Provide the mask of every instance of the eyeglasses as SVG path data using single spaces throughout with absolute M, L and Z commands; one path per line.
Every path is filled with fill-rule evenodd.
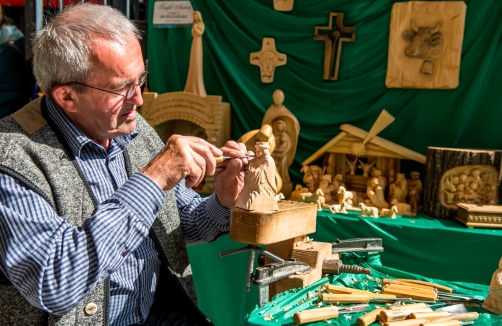
M 128 90 L 126 94 L 122 94 L 107 90 L 77 82 L 70 82 L 67 84 L 72 84 L 70 83 L 76 84 L 87 87 L 99 90 L 113 94 L 125 97 L 127 99 L 128 99 L 132 98 L 135 92 L 135 90 L 137 86 L 142 87 L 145 83 L 148 72 L 145 71 L 140 77 L 137 83 L 131 86 Z

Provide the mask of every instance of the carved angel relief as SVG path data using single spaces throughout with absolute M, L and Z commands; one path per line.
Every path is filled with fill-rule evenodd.
M 455 209 L 458 203 L 465 203 L 485 205 L 492 205 L 498 203 L 497 186 L 498 172 L 493 166 L 487 165 L 466 165 L 453 168 L 445 172 L 442 177 L 439 191 L 441 204 L 446 207 Z

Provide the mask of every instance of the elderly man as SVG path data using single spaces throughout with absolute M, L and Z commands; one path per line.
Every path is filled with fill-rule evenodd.
M 0 270 L 0 321 L 6 325 L 198 325 L 211 324 L 197 308 L 194 286 L 185 245 L 211 241 L 229 230 L 229 214 L 243 185 L 243 165 L 248 163 L 246 159 L 233 159 L 216 165 L 215 156 L 224 155 L 239 157 L 246 152 L 244 145 L 229 141 L 221 150 L 198 138 L 173 135 L 164 146 L 154 131 L 135 111 L 142 104 L 141 87 L 146 77 L 137 28 L 119 12 L 107 6 L 84 4 L 66 9 L 37 33 L 33 41 L 34 71 L 38 82 L 46 96 L 32 102 L 14 114 L 0 121 Z M 206 173 L 214 176 L 216 193 L 202 200 L 191 188 L 202 181 Z

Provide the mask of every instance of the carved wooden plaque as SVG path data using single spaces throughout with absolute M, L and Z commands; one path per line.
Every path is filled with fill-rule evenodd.
M 457 203 L 463 203 L 485 205 L 492 205 L 498 203 L 498 172 L 492 165 L 465 165 L 452 168 L 446 171 L 441 178 L 439 190 L 440 193 L 439 198 L 442 205 L 448 208 L 456 209 Z
M 272 83 L 274 77 L 275 67 L 286 65 L 287 61 L 287 57 L 285 54 L 277 52 L 275 45 L 275 39 L 271 38 L 264 38 L 262 42 L 262 48 L 260 51 L 251 53 L 250 56 L 250 62 L 252 65 L 256 65 L 260 67 L 261 82 L 266 83 Z
M 386 82 L 388 88 L 453 89 L 458 87 L 460 64 L 466 9 L 466 4 L 462 1 L 427 2 L 419 1 L 411 1 L 394 4 L 391 15 L 388 63 Z

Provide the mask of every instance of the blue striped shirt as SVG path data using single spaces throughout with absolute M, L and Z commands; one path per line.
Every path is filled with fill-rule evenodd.
M 128 179 L 122 152 L 137 135 L 137 130 L 130 134 L 112 139 L 108 152 L 88 138 L 72 123 L 55 103 L 47 99 L 48 111 L 51 118 L 60 128 L 87 180 L 99 204 L 93 216 L 87 217 L 82 225 L 77 227 L 69 225 L 64 216 L 59 216 L 44 199 L 9 176 L 0 173 L 0 267 L 4 273 L 31 304 L 50 313 L 58 315 L 66 313 L 84 299 L 98 283 L 110 276 L 110 325 L 127 325 L 144 321 L 153 302 L 160 262 L 152 240 L 148 236 L 149 229 L 165 199 L 163 191 L 151 179 L 138 172 Z M 192 190 L 186 188 L 183 180 L 174 188 L 184 236 L 187 245 L 211 241 L 229 230 L 229 210 L 221 206 L 214 194 L 204 199 Z

